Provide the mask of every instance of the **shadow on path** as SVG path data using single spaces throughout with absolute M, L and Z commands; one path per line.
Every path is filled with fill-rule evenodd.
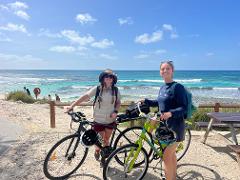
M 179 171 L 179 169 L 183 168 L 184 170 L 182 171 L 181 169 L 177 176 L 178 179 L 191 180 L 195 179 L 200 180 L 218 180 L 222 179 L 220 175 L 215 171 L 212 169 L 205 166 L 200 165 L 196 164 L 182 164 L 178 165 L 178 173 Z M 225 178 L 224 178 L 224 180 L 229 180 Z M 203 172 L 205 173 L 200 173 Z

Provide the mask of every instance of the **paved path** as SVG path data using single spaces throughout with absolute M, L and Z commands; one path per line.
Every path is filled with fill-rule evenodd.
M 23 132 L 23 128 L 15 123 L 5 119 L 0 118 L 0 156 L 10 148 L 13 144 L 17 142 L 18 136 Z

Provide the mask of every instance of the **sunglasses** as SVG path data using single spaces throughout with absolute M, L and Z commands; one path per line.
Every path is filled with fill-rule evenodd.
M 173 64 L 173 61 L 162 61 L 161 64 L 166 63 Z

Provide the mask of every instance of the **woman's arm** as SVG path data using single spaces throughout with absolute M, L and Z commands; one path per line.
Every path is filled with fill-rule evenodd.
M 184 116 L 187 112 L 187 107 L 188 103 L 187 100 L 187 96 L 186 91 L 183 85 L 179 84 L 178 83 L 175 87 L 174 92 L 174 98 L 177 104 L 177 108 L 173 109 L 170 109 L 169 113 L 170 111 L 172 115 L 172 117 L 177 118 L 184 117 Z
M 89 95 L 86 94 L 82 96 L 81 97 L 71 104 L 69 108 L 72 109 L 77 105 L 79 105 L 83 102 L 88 101 L 90 99 Z
M 73 109 L 76 105 L 79 105 L 83 102 L 87 101 L 93 96 L 96 94 L 97 86 L 96 86 L 92 88 L 82 96 L 70 105 L 71 106 L 66 107 L 66 112 L 68 112 Z
M 156 100 L 150 100 L 146 98 L 144 101 L 145 104 L 151 107 L 158 107 L 158 101 Z

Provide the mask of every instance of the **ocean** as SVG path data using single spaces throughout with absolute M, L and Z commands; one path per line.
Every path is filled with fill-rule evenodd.
M 83 94 L 90 88 L 98 84 L 98 76 L 101 71 L 75 70 L 0 70 L 0 93 L 4 94 L 11 91 L 18 90 L 23 90 L 24 85 L 25 86 L 30 89 L 31 93 L 35 87 L 39 87 L 41 90 L 41 97 L 46 97 L 50 94 L 53 98 L 56 93 L 60 96 L 61 101 L 72 101 L 74 100 Z M 181 83 L 191 91 L 193 95 L 195 103 L 204 103 L 205 100 L 218 99 L 224 99 L 229 101 L 233 100 L 236 102 L 240 101 L 240 71 L 175 71 L 174 80 Z M 123 101 L 136 101 L 145 98 L 156 99 L 160 86 L 164 83 L 159 75 L 159 71 L 122 71 L 116 71 L 118 78 L 118 85 L 121 95 Z

